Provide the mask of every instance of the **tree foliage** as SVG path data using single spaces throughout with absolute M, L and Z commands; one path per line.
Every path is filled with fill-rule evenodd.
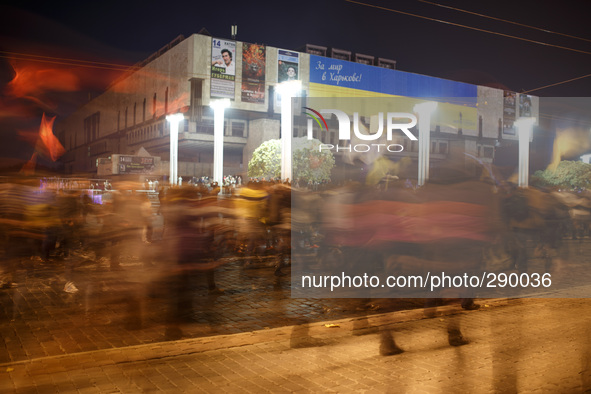
M 273 140 L 268 140 L 264 142 L 254 151 L 251 159 L 248 164 L 248 174 L 250 177 L 254 177 L 270 179 L 279 178 L 281 175 L 281 145 L 280 140 L 275 139 Z
M 580 161 L 561 161 L 555 171 L 550 170 L 536 171 L 532 179 L 532 184 L 536 186 L 547 187 L 551 187 L 565 189 L 591 189 L 591 164 L 584 163 Z
M 294 179 L 301 179 L 307 181 L 319 182 L 330 179 L 331 172 L 335 162 L 332 152 L 326 150 L 320 151 L 319 148 L 321 142 L 315 139 L 311 140 L 304 137 L 300 138 L 296 138 L 292 140 L 292 171 Z M 281 174 L 281 144 L 280 140 L 269 140 L 264 142 L 253 152 L 253 156 L 248 165 L 248 173 L 250 177 L 275 178 L 279 178 Z

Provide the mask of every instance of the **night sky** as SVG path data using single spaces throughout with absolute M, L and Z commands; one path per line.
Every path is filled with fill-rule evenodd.
M 362 0 L 361 2 L 401 11 L 395 12 L 342 0 L 314 1 L 293 2 L 195 1 L 190 2 L 160 1 L 46 2 L 0 6 L 0 133 L 7 143 L 0 147 L 0 157 L 21 157 L 29 155 L 33 148 L 21 139 L 15 142 L 15 130 L 30 130 L 39 125 L 41 114 L 64 116 L 107 85 L 120 72 L 114 67 L 131 65 L 146 58 L 181 34 L 187 37 L 205 28 L 215 37 L 230 38 L 230 25 L 238 25 L 237 40 L 296 50 L 309 43 L 396 60 L 399 70 L 534 94 L 543 97 L 587 97 L 591 91 L 591 77 L 539 90 L 544 86 L 591 74 L 591 34 L 588 17 L 582 1 L 459 1 L 441 0 L 437 3 L 578 37 L 567 37 L 464 13 L 416 0 L 394 1 Z M 47 83 L 40 89 L 30 89 L 24 97 L 19 97 L 7 84 L 14 76 L 13 63 L 70 70 L 78 79 L 75 83 L 66 79 L 60 88 Z M 430 20 L 425 17 L 549 44 L 543 45 Z M 49 57 L 44 59 L 55 63 L 8 60 L 16 53 Z M 105 64 L 100 68 L 77 67 L 63 58 Z M 565 47 L 589 53 L 577 52 L 549 45 Z M 424 18 L 399 13 L 418 14 Z

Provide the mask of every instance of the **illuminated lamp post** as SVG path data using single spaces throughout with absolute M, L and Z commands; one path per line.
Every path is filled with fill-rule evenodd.
M 430 143 L 430 130 L 431 116 L 437 107 L 437 102 L 424 102 L 414 106 L 413 111 L 418 114 L 419 139 L 418 148 L 418 186 L 423 186 L 429 178 Z
M 291 101 L 292 97 L 297 97 L 297 95 L 301 90 L 301 81 L 297 80 L 293 81 L 287 81 L 282 83 L 277 86 L 277 90 L 281 97 L 281 178 L 284 182 L 287 178 L 292 182 L 292 153 L 291 149 L 292 129 L 292 120 Z
M 522 117 L 514 122 L 518 134 L 519 148 L 518 173 L 518 187 L 528 188 L 529 170 L 529 143 L 533 133 L 533 126 L 535 123 L 535 117 Z
M 230 107 L 230 99 L 222 99 L 218 100 L 210 101 L 210 106 L 214 111 L 214 145 L 213 168 L 213 180 L 219 184 L 221 190 L 223 183 L 223 151 L 224 129 L 224 112 L 226 108 Z
M 172 186 L 178 184 L 178 136 L 179 124 L 184 118 L 183 114 L 177 113 L 178 114 L 167 115 L 166 119 L 170 124 L 170 152 L 169 175 L 169 185 Z

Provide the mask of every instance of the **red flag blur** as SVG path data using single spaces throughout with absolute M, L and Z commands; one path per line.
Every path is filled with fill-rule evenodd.
M 40 128 L 39 133 L 41 153 L 51 158 L 52 161 L 55 161 L 65 153 L 65 149 L 54 134 L 52 128 L 56 117 L 52 117 L 50 120 L 46 118 L 45 114 L 43 114 Z M 36 149 L 39 149 L 39 144 L 38 142 Z

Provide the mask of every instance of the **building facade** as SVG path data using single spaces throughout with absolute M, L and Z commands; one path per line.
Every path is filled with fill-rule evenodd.
M 54 131 L 67 150 L 62 159 L 66 173 L 73 174 L 85 173 L 105 176 L 121 174 L 138 174 L 166 179 L 168 172 L 170 128 L 165 115 L 182 112 L 184 119 L 180 124 L 178 146 L 178 174 L 184 178 L 212 176 L 213 162 L 214 118 L 210 103 L 219 98 L 230 98 L 231 106 L 225 111 L 224 130 L 224 174 L 247 176 L 248 163 L 255 149 L 265 140 L 281 138 L 281 101 L 276 93 L 278 83 L 295 78 L 303 82 L 301 95 L 304 104 L 319 99 L 367 99 L 407 98 L 404 111 L 411 112 L 418 99 L 428 97 L 438 101 L 441 109 L 431 122 L 431 161 L 468 156 L 492 163 L 495 146 L 501 139 L 518 140 L 513 123 L 520 116 L 538 117 L 538 98 L 492 88 L 467 84 L 395 70 L 396 61 L 311 45 L 302 48 L 301 52 L 195 34 L 187 38 L 179 37 L 111 84 L 105 92 L 87 103 L 70 116 L 56 125 Z M 307 136 L 307 119 L 304 113 L 294 111 L 293 137 Z M 405 149 L 391 158 L 410 157 L 416 161 L 418 148 L 416 141 L 398 140 Z M 337 133 L 325 131 L 314 135 L 326 144 L 338 144 Z M 373 127 L 372 108 L 367 108 L 361 119 L 370 131 Z M 354 164 L 354 160 L 342 151 L 335 153 L 337 162 L 348 161 Z M 117 166 L 113 159 L 136 163 L 144 162 L 148 165 Z M 153 160 L 129 159 L 137 156 L 158 158 Z

